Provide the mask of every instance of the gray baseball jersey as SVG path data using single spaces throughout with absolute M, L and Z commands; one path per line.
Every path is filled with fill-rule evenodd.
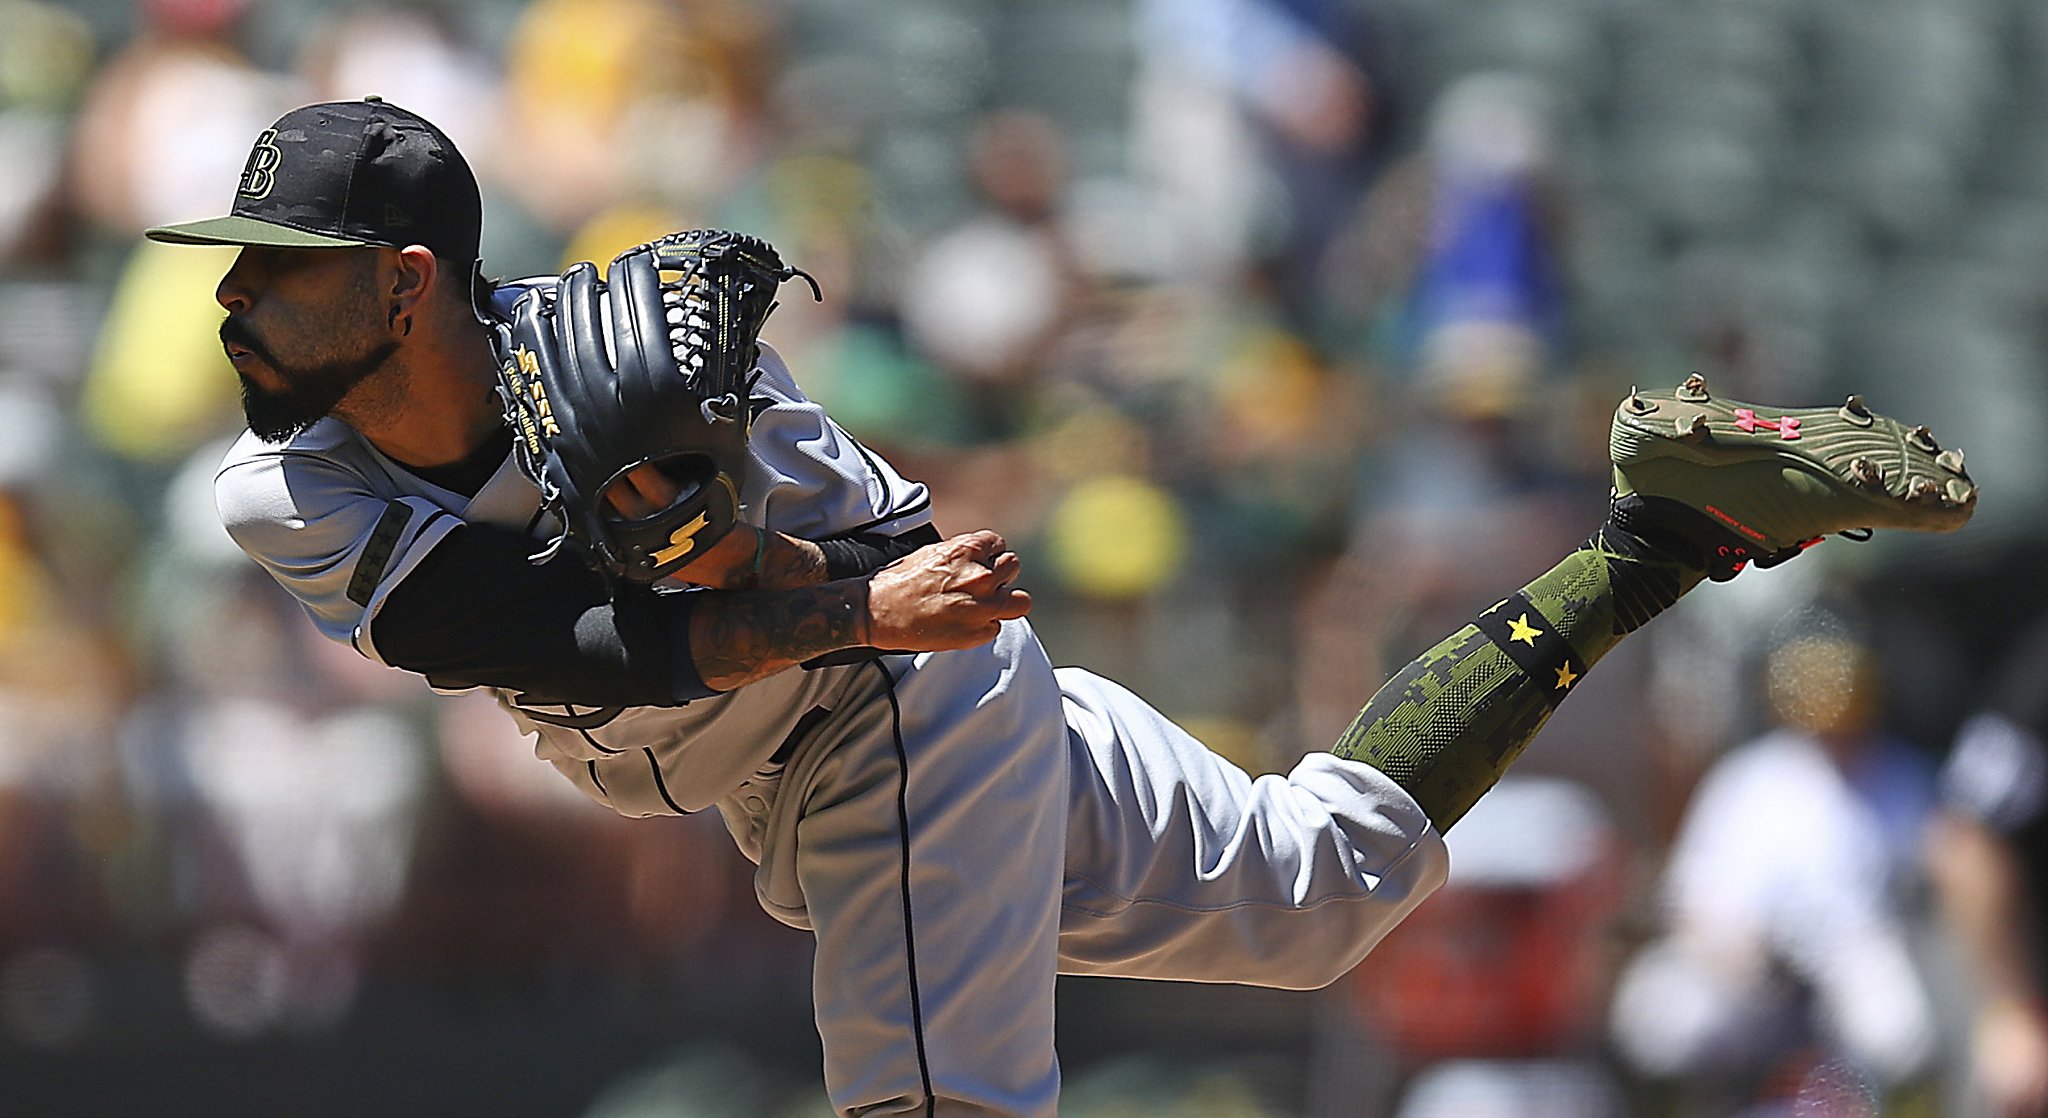
M 498 696 L 541 757 L 607 807 L 635 817 L 717 807 L 741 850 L 758 865 L 757 894 L 770 914 L 817 936 L 814 994 L 829 1093 L 839 1114 L 1053 1115 L 1058 1101 L 1051 990 L 1056 972 L 1313 987 L 1338 978 L 1446 876 L 1443 840 L 1412 800 L 1377 769 L 1315 752 L 1288 774 L 1252 778 L 1202 746 L 1127 690 L 1082 670 L 1053 668 L 1027 622 L 1012 621 L 980 648 L 786 671 L 729 693 L 665 708 L 522 707 L 509 692 Z M 535 522 L 539 496 L 509 458 L 472 498 L 435 486 L 387 458 L 332 418 L 279 445 L 246 435 L 232 449 L 216 483 L 220 513 L 236 541 L 297 597 L 321 632 L 381 662 L 370 625 L 391 593 L 460 522 L 509 526 L 544 540 L 553 526 Z M 803 395 L 779 357 L 765 345 L 756 393 L 771 400 L 754 421 L 743 519 L 808 539 L 864 530 L 894 535 L 929 522 L 929 494 L 856 442 Z

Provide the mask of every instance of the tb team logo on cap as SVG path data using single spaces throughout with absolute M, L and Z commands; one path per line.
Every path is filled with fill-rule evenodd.
M 257 200 L 267 197 L 276 181 L 276 171 L 282 160 L 282 150 L 275 144 L 276 129 L 272 128 L 261 133 L 252 149 L 238 188 L 238 194 Z

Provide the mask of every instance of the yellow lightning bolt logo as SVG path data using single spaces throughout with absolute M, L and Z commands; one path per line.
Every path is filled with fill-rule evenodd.
M 700 513 L 694 519 L 675 529 L 669 539 L 670 546 L 655 552 L 652 557 L 657 566 L 663 566 L 688 554 L 694 549 L 694 536 L 708 524 L 708 513 Z

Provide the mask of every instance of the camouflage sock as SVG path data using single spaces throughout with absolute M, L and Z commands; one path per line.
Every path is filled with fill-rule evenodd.
M 1496 782 L 1587 670 L 1626 635 L 1656 615 L 1704 578 L 1696 549 L 1681 539 L 1637 535 L 1611 519 L 1555 567 L 1405 667 L 1373 696 L 1331 751 L 1382 769 L 1414 797 L 1439 829 L 1448 829 Z

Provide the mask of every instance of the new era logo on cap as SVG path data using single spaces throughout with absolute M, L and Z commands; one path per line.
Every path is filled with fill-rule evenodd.
M 446 260 L 468 263 L 478 260 L 482 206 L 476 181 L 466 161 L 443 132 L 417 115 L 373 97 L 361 101 L 320 103 L 291 111 L 260 135 L 250 152 L 229 216 L 150 229 L 147 237 L 173 243 L 230 244 L 302 248 L 423 245 Z

